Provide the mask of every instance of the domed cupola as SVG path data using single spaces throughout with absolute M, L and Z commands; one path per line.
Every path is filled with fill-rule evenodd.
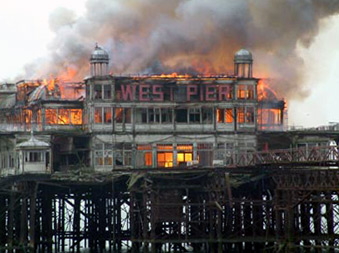
M 252 67 L 253 62 L 252 53 L 245 49 L 242 49 L 237 52 L 236 53 L 234 57 L 234 75 L 239 77 L 246 78 L 252 78 L 253 74 L 253 65 Z
M 51 147 L 49 143 L 39 140 L 34 136 L 32 131 L 31 138 L 27 141 L 23 142 L 16 145 L 16 149 L 19 155 L 18 160 L 17 174 L 34 173 L 51 173 Z
M 91 70 L 91 76 L 103 76 L 108 75 L 108 71 L 109 57 L 108 53 L 101 47 L 96 44 L 95 49 L 92 53 L 90 58 Z

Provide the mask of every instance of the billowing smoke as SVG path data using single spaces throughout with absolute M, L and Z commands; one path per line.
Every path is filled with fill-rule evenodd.
M 166 73 L 174 71 L 207 74 L 233 72 L 233 54 L 241 48 L 248 48 L 254 55 L 254 72 L 257 77 L 269 77 L 276 80 L 274 88 L 283 96 L 290 98 L 300 98 L 307 95 L 300 79 L 302 61 L 296 54 L 297 43 L 307 46 L 311 44 L 314 37 L 318 32 L 321 19 L 336 14 L 339 10 L 339 0 L 174 0 L 87 0 L 85 15 L 77 18 L 69 9 L 57 9 L 50 17 L 50 27 L 55 33 L 55 38 L 50 47 L 50 55 L 46 59 L 27 66 L 27 77 L 39 77 L 51 74 L 58 76 L 75 70 L 76 75 L 72 78 L 79 80 L 88 75 L 90 54 L 96 41 L 109 52 L 111 60 L 111 70 L 113 74 L 158 73 Z

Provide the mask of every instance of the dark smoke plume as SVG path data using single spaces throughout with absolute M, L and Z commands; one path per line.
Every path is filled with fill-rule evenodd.
M 76 70 L 74 79 L 80 80 L 88 74 L 90 54 L 96 41 L 109 52 L 111 60 L 111 69 L 113 74 L 146 73 L 177 71 L 199 73 L 233 73 L 233 54 L 241 48 L 248 48 L 254 55 L 254 72 L 257 77 L 270 77 L 277 81 L 274 85 L 279 94 L 288 98 L 297 99 L 307 95 L 306 88 L 301 86 L 300 71 L 303 62 L 296 54 L 296 48 L 298 43 L 308 47 L 317 33 L 322 19 L 335 14 L 339 11 L 339 0 L 176 0 L 88 0 L 86 4 L 86 13 L 81 17 L 77 17 L 68 9 L 57 9 L 50 17 L 50 27 L 55 33 L 55 39 L 51 44 L 49 57 L 27 67 L 26 78 L 53 75 L 57 76 L 71 70 Z

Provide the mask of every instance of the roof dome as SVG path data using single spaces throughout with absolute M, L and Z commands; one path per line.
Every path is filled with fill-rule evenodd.
M 16 146 L 17 149 L 42 149 L 40 148 L 46 149 L 50 147 L 50 144 L 46 142 L 42 141 L 39 140 L 34 137 L 33 134 L 32 134 L 30 139 L 27 141 L 21 143 L 17 145 Z
M 234 57 L 234 60 L 237 61 L 251 61 L 253 60 L 251 52 L 249 52 L 249 51 L 245 49 L 242 49 L 237 52 L 236 53 Z
M 92 52 L 90 60 L 93 63 L 107 63 L 108 65 L 109 60 L 109 56 L 107 52 L 102 48 L 100 46 L 96 45 L 95 50 Z

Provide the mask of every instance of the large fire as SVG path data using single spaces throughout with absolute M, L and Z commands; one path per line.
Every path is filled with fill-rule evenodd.
M 257 91 L 259 103 L 258 112 L 258 125 L 260 130 L 283 130 L 283 125 L 285 106 L 285 102 L 278 99 L 275 91 L 273 90 L 265 79 L 262 79 L 258 81 Z

